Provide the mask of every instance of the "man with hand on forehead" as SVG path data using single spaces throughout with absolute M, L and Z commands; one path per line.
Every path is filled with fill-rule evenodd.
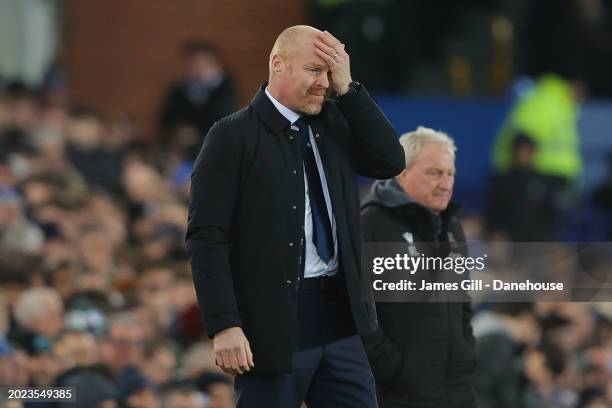
M 191 257 L 193 278 L 207 332 L 213 341 L 217 365 L 234 376 L 238 407 L 297 408 L 305 400 L 309 407 L 377 407 L 374 382 L 360 336 L 366 339 L 376 333 L 377 325 L 373 306 L 362 299 L 359 269 L 361 238 L 359 219 L 359 199 L 356 174 L 377 178 L 392 178 L 404 168 L 403 151 L 390 124 L 362 85 L 351 80 L 350 59 L 343 44 L 330 33 L 307 26 L 293 26 L 283 31 L 276 40 L 269 59 L 269 81 L 261 87 L 248 107 L 218 121 L 209 131 L 193 170 L 187 241 Z

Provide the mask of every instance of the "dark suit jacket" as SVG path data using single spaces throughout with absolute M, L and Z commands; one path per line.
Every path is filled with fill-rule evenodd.
M 286 120 L 266 96 L 262 86 L 249 106 L 221 120 L 214 125 L 206 138 L 193 170 L 187 241 L 198 300 L 209 336 L 232 326 L 242 326 L 254 352 L 255 372 L 266 373 L 289 372 L 291 352 L 295 349 L 297 322 L 297 295 L 303 274 L 304 216 L 304 183 L 301 149 Z M 311 124 L 324 167 L 337 226 L 339 262 L 349 296 L 356 328 L 364 337 L 376 330 L 375 313 L 371 305 L 362 301 L 360 281 L 360 212 L 356 174 L 385 179 L 398 174 L 404 167 L 403 151 L 390 124 L 363 86 L 359 91 L 325 103 L 322 112 L 312 119 Z

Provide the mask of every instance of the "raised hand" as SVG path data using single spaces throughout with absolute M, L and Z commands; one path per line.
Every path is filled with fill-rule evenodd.
M 332 88 L 340 95 L 344 95 L 349 89 L 349 85 L 352 81 L 350 70 L 350 58 L 348 54 L 345 50 L 345 46 L 340 41 L 327 31 L 320 32 L 314 42 L 316 54 L 328 64 L 330 71 L 330 80 Z

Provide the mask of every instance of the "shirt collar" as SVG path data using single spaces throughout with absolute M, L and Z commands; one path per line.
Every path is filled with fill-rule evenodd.
M 279 112 L 292 124 L 300 118 L 300 115 L 285 106 L 278 101 L 272 96 L 268 90 L 268 87 L 265 88 L 265 93 L 270 100 Z

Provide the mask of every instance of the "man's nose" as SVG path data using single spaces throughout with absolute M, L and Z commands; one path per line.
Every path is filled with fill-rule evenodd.
M 445 189 L 449 191 L 452 191 L 454 182 L 454 176 L 444 175 L 440 181 L 439 186 L 441 188 Z
M 320 75 L 317 81 L 317 85 L 320 87 L 324 88 L 328 88 L 329 86 L 329 79 L 327 74 L 324 74 Z

